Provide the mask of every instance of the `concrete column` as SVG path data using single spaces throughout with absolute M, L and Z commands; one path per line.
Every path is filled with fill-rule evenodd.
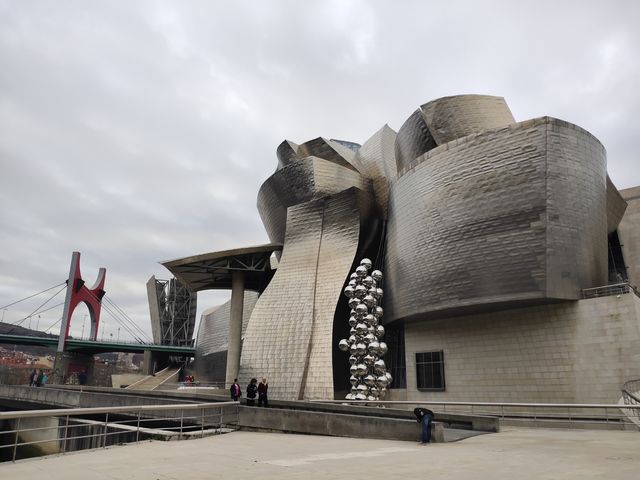
M 229 332 L 226 371 L 226 387 L 230 387 L 235 379 L 238 375 L 240 365 L 241 349 L 242 322 L 243 318 L 244 290 L 244 273 L 240 271 L 232 271 L 232 290 L 230 308 Z

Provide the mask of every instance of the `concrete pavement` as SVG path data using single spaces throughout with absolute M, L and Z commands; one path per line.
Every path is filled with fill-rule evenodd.
M 28 479 L 65 480 L 148 480 L 234 478 L 286 479 L 295 478 L 342 478 L 371 480 L 396 478 L 481 479 L 578 479 L 605 478 L 609 480 L 640 479 L 640 432 L 506 428 L 502 433 L 476 436 L 459 442 L 424 445 L 411 442 L 268 433 L 238 432 L 201 439 L 175 442 L 151 442 L 21 461 L 14 463 L 0 464 L 0 478 L 16 480 Z

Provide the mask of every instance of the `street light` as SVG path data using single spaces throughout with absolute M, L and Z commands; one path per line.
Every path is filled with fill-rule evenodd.
M 85 325 L 87 316 L 86 313 L 83 317 L 83 324 L 82 328 L 81 339 L 84 339 L 84 335 Z
M 119 342 L 120 327 L 118 327 L 117 332 L 117 342 Z

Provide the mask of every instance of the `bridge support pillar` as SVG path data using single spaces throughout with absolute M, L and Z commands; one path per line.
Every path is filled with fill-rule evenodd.
M 142 373 L 148 375 L 152 375 L 161 370 L 169 366 L 170 360 L 170 355 L 166 353 L 161 353 L 145 350 L 142 369 Z
M 87 378 L 87 385 L 92 383 L 94 372 L 94 360 L 93 355 L 75 352 L 56 352 L 54 364 L 54 368 L 53 383 L 60 384 L 71 383 L 74 376 L 84 372 Z M 72 381 L 75 383 L 76 379 Z
M 229 332 L 225 382 L 227 387 L 231 386 L 235 378 L 237 378 L 240 366 L 242 325 L 243 317 L 244 295 L 244 273 L 241 271 L 232 271 L 232 290 L 230 306 L 230 311 Z

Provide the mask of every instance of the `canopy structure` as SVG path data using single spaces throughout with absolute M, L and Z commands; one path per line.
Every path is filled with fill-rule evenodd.
M 262 245 L 209 253 L 168 261 L 162 263 L 171 273 L 190 289 L 194 291 L 217 289 L 232 289 L 232 272 L 242 272 L 244 279 L 244 289 L 262 292 L 275 272 L 271 268 L 270 258 L 273 252 L 282 251 L 282 244 L 265 244 Z

